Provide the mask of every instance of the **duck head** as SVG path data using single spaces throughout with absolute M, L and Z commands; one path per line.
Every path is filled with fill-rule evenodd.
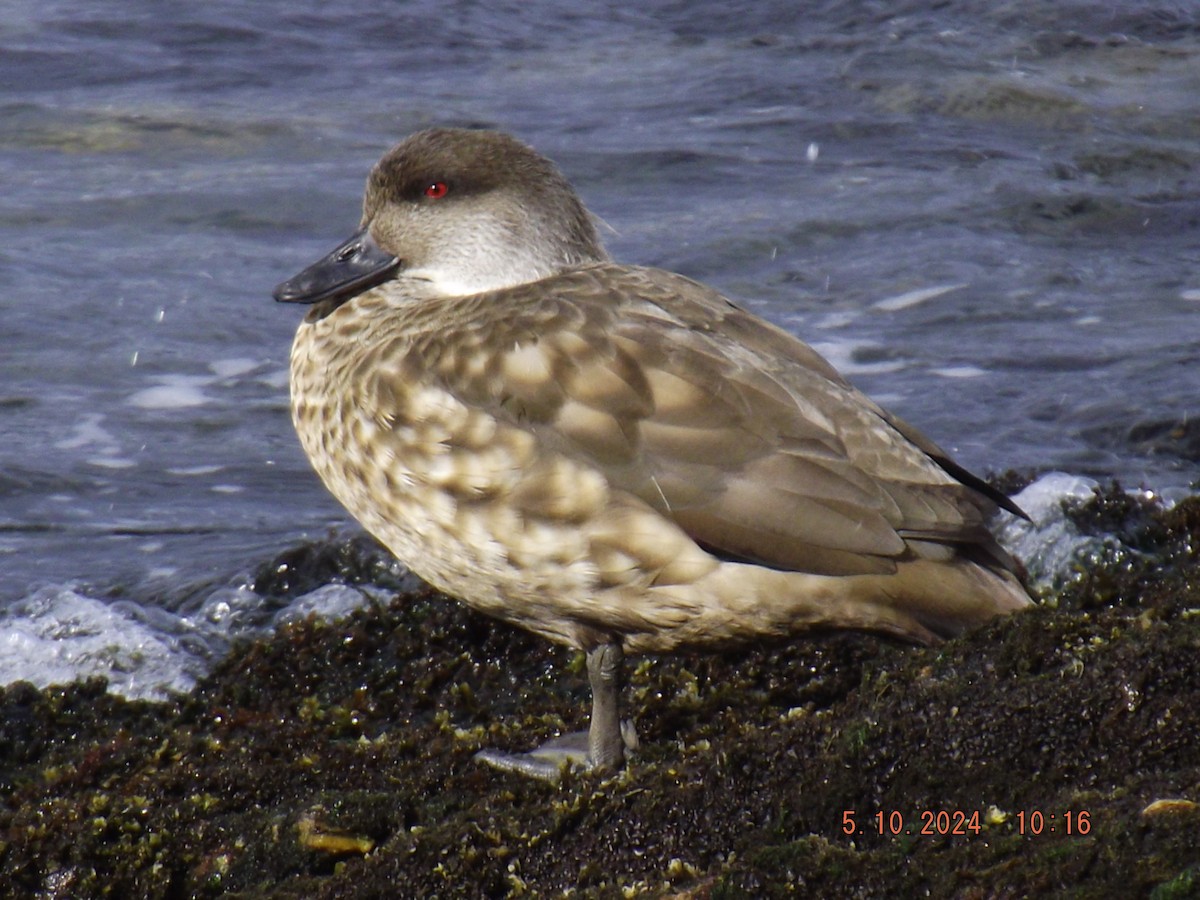
M 513 137 L 493 131 L 435 128 L 414 134 L 385 155 L 369 174 L 359 230 L 323 258 L 275 288 L 274 297 L 280 302 L 340 304 L 363 292 L 393 280 L 402 282 L 406 295 L 469 295 L 539 280 L 572 267 L 606 260 L 590 216 L 567 180 L 551 162 Z

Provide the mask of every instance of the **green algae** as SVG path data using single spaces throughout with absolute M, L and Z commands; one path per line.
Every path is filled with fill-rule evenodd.
M 629 703 L 642 744 L 629 769 L 614 777 L 571 773 L 556 787 L 492 771 L 471 758 L 484 745 L 521 749 L 586 722 L 588 698 L 577 655 L 473 614 L 425 589 L 410 590 L 335 625 L 303 620 L 235 651 L 190 694 L 169 703 L 131 703 L 108 694 L 98 680 L 43 691 L 19 683 L 0 692 L 0 885 L 13 896 L 130 897 L 382 897 L 630 896 L 753 897 L 1110 895 L 1114 884 L 1130 895 L 1195 896 L 1200 884 L 1200 811 L 1181 803 L 1168 814 L 1144 813 L 1157 799 L 1200 799 L 1200 499 L 1164 511 L 1152 500 L 1112 488 L 1072 513 L 1080 529 L 1107 537 L 1047 605 L 931 649 L 910 648 L 867 636 L 843 634 L 729 654 L 640 659 L 630 666 Z M 297 550 L 262 575 L 282 593 L 321 579 L 306 566 L 370 574 L 380 563 L 369 546 Z

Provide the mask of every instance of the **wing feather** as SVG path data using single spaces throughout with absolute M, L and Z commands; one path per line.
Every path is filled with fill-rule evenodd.
M 715 292 L 686 278 L 657 270 L 605 264 L 573 270 L 537 284 L 508 289 L 502 303 L 491 294 L 461 299 L 453 316 L 444 307 L 432 312 L 439 326 L 403 350 L 409 364 L 440 373 L 444 388 L 468 405 L 532 435 L 541 454 L 560 454 L 600 471 L 611 487 L 636 497 L 675 522 L 709 552 L 784 569 L 835 575 L 892 571 L 897 560 L 973 544 L 1002 566 L 1006 560 L 983 524 L 999 503 L 1015 508 L 951 462 L 938 446 L 855 390 L 815 351 L 785 332 L 746 313 Z M 529 507 L 557 509 L 549 488 L 528 493 Z

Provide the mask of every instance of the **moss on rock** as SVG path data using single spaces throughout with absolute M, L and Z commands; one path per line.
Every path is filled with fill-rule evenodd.
M 1110 540 L 1047 605 L 931 649 L 914 649 L 863 635 L 839 634 L 736 653 L 641 660 L 631 665 L 629 699 L 643 745 L 630 767 L 618 776 L 570 775 L 555 787 L 482 768 L 471 757 L 483 744 L 522 749 L 586 721 L 588 697 L 577 657 L 418 588 L 334 625 L 308 620 L 239 647 L 188 696 L 162 704 L 123 701 L 95 681 L 44 690 L 17 683 L 0 692 L 0 884 L 14 896 L 128 897 L 374 897 L 637 896 L 750 897 L 1110 895 L 1115 884 L 1130 895 L 1195 896 L 1200 886 L 1200 586 L 1200 499 L 1166 510 L 1113 488 L 1071 515 Z

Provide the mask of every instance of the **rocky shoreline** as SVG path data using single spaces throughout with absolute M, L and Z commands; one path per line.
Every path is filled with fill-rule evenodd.
M 97 680 L 41 690 L 19 683 L 0 690 L 0 895 L 18 897 L 339 897 L 672 896 L 691 897 L 852 896 L 1017 897 L 1059 892 L 1080 896 L 1200 896 L 1200 496 L 1165 509 L 1112 488 L 1070 514 L 1080 529 L 1107 536 L 1102 548 L 1036 609 L 928 650 L 849 633 L 738 653 L 634 661 L 627 696 L 643 743 L 630 768 L 619 776 L 569 775 L 555 787 L 479 767 L 471 755 L 483 745 L 522 748 L 585 722 L 588 698 L 581 657 L 481 617 L 426 589 L 410 590 L 334 625 L 308 620 L 237 648 L 190 694 L 166 703 L 124 701 Z M 372 564 L 313 546 L 288 557 L 300 581 L 370 570 Z

